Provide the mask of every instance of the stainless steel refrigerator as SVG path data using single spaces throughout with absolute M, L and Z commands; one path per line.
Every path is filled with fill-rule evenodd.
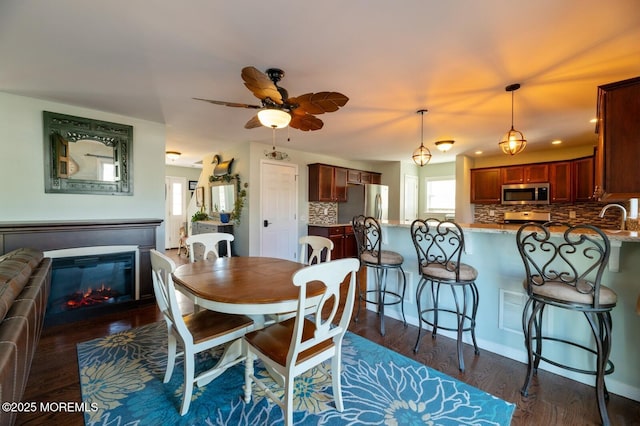
M 347 189 L 347 202 L 338 204 L 338 217 L 339 223 L 350 223 L 354 216 L 363 214 L 366 216 L 371 216 L 383 220 L 388 220 L 388 186 L 384 185 L 370 184 L 365 185 L 350 185 Z
M 388 185 L 369 184 L 364 186 L 364 216 L 371 216 L 379 220 L 388 220 Z

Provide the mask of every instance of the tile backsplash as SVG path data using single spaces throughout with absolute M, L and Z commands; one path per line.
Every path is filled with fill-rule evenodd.
M 608 209 L 603 218 L 598 217 L 601 210 L 606 204 L 601 202 L 586 202 L 577 204 L 567 203 L 550 204 L 542 206 L 538 205 L 526 205 L 518 206 L 495 204 L 475 205 L 474 221 L 477 223 L 502 223 L 505 211 L 535 211 L 550 212 L 552 221 L 567 222 L 571 224 L 588 223 L 603 228 L 619 228 L 621 223 L 622 213 L 620 209 Z M 575 212 L 575 218 L 570 218 L 570 211 Z M 493 210 L 494 216 L 489 215 Z M 626 208 L 628 207 L 621 203 Z
M 328 225 L 337 224 L 338 220 L 338 202 L 308 202 L 308 212 L 309 218 L 308 223 L 315 225 Z

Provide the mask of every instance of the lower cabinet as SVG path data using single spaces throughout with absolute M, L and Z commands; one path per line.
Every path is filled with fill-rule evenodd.
M 314 225 L 308 225 L 308 235 L 322 236 L 330 239 L 334 243 L 334 247 L 331 258 L 333 260 L 352 257 L 357 257 L 357 247 L 355 238 L 352 227 L 348 225 L 328 226 Z
M 197 221 L 192 223 L 192 230 L 191 235 L 219 232 L 233 234 L 233 225 L 228 224 L 224 224 L 220 222 L 214 221 Z M 221 242 L 218 246 L 218 251 L 220 256 L 227 256 L 226 242 Z M 234 246 L 232 241 L 231 244 L 232 256 L 234 253 Z M 194 254 L 198 258 L 198 250 L 196 250 Z M 200 246 L 200 251 L 203 248 Z M 200 256 L 202 255 L 200 252 Z

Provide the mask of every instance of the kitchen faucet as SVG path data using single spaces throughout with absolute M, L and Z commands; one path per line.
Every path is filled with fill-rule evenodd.
M 599 218 L 603 218 L 605 213 L 608 208 L 612 207 L 616 207 L 621 209 L 622 211 L 622 219 L 621 223 L 620 230 L 625 230 L 626 221 L 627 213 L 626 209 L 622 205 L 616 204 L 606 204 L 602 209 L 599 214 Z

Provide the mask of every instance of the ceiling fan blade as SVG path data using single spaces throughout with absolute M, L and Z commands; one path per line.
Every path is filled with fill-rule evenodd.
M 291 122 L 290 121 L 289 126 L 298 129 L 302 131 L 311 131 L 320 130 L 323 126 L 323 121 L 310 114 L 293 114 Z
M 299 108 L 310 114 L 319 114 L 337 111 L 341 107 L 342 107 L 348 102 L 349 98 L 343 94 L 338 92 L 319 92 L 317 93 L 309 93 L 293 98 L 291 98 L 287 101 L 292 104 L 298 104 Z
M 191 99 L 198 100 L 208 102 L 213 104 L 232 107 L 246 108 L 255 109 L 259 109 L 263 107 L 256 105 L 251 105 L 242 103 L 238 103 L 222 101 L 213 100 L 198 98 L 193 98 Z
M 244 125 L 245 129 L 250 129 L 257 128 L 262 126 L 261 122 L 259 120 L 257 115 L 255 115 Z
M 283 99 L 275 84 L 270 80 L 268 76 L 258 70 L 254 67 L 250 66 L 242 69 L 241 75 L 246 87 L 258 98 L 262 100 L 269 98 L 275 103 L 280 105 L 283 104 Z

